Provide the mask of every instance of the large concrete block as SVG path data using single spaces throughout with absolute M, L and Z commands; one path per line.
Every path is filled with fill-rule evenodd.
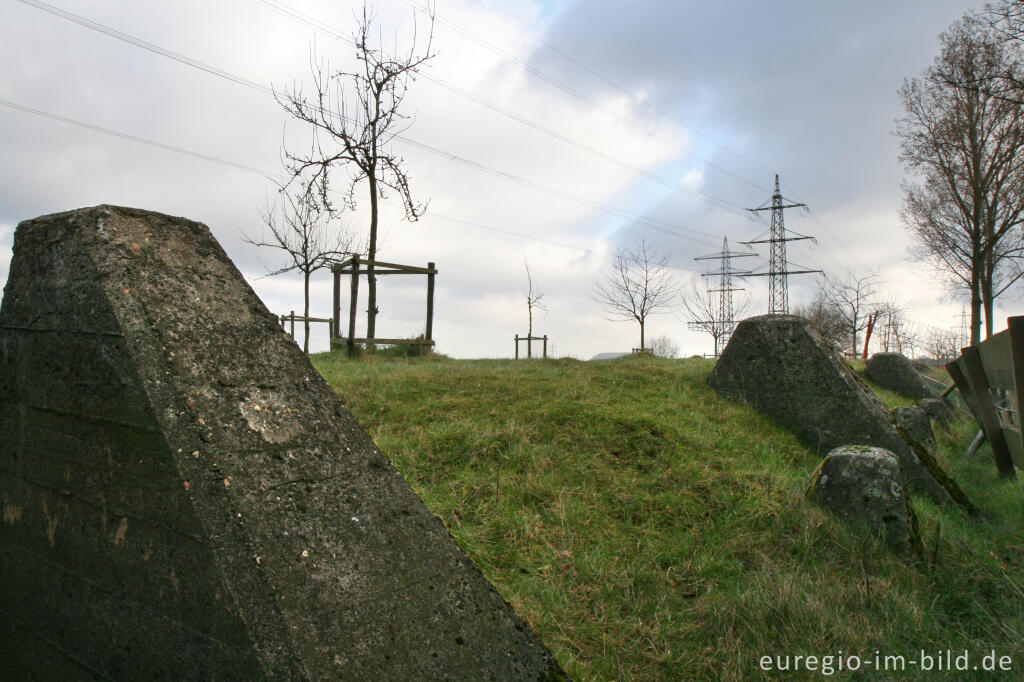
M 821 338 L 802 317 L 766 315 L 746 319 L 739 324 L 707 381 L 721 395 L 746 402 L 777 424 L 793 432 L 807 447 L 823 456 L 835 448 L 846 445 L 876 446 L 892 452 L 899 461 L 908 486 L 943 503 L 952 501 L 949 493 L 918 458 L 890 421 L 890 413 L 871 391 Z
M 903 489 L 903 477 L 899 463 L 895 456 L 883 449 L 863 446 L 844 446 L 831 451 L 812 475 L 807 496 L 835 514 L 846 523 L 866 529 L 884 541 L 900 557 L 913 561 L 922 560 L 924 552 L 916 517 Z
M 458 680 L 561 679 L 556 662 L 391 466 L 245 282 L 203 224 L 134 209 L 102 206 L 38 218 L 19 225 L 0 317 L 0 658 L 11 678 Z
M 917 372 L 910 360 L 901 354 L 892 352 L 874 353 L 867 361 L 865 367 L 865 374 L 867 378 L 884 388 L 917 400 L 932 398 L 936 395 L 927 384 L 926 380 Z

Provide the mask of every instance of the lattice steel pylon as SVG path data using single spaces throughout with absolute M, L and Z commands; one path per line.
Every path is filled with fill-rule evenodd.
M 732 296 L 733 292 L 743 290 L 732 286 L 733 277 L 747 275 L 745 271 L 732 271 L 731 259 L 735 257 L 743 257 L 757 255 L 751 252 L 736 252 L 730 251 L 727 237 L 723 237 L 723 245 L 720 253 L 694 258 L 698 261 L 717 259 L 721 262 L 717 272 L 702 273 L 702 277 L 711 277 L 717 275 L 719 279 L 717 289 L 708 288 L 709 293 L 718 293 L 719 297 L 717 315 L 713 315 L 711 320 L 705 321 L 698 321 L 691 323 L 692 327 L 709 331 L 715 340 L 715 356 L 719 355 L 721 351 L 727 344 L 737 323 L 734 317 L 733 300 Z
M 746 210 L 756 213 L 771 210 L 771 223 L 768 239 L 760 239 L 742 242 L 746 245 L 768 243 L 770 247 L 769 260 L 769 269 L 767 273 L 747 273 L 751 276 L 769 276 L 769 314 L 789 314 L 788 288 L 788 274 L 803 274 L 821 272 L 820 270 L 790 270 L 786 252 L 786 243 L 790 241 L 813 240 L 815 238 L 802 235 L 788 236 L 784 223 L 784 210 L 788 208 L 807 207 L 804 203 L 785 203 L 786 199 L 781 194 L 778 174 L 775 174 L 774 191 L 770 200 L 760 207 Z

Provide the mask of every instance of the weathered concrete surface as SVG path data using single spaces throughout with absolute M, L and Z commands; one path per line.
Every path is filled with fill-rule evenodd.
M 912 447 L 916 443 L 932 455 L 936 452 L 937 446 L 929 417 L 922 407 L 910 407 L 896 408 L 892 410 L 893 419 L 898 431 L 902 430 L 902 434 Z
M 33 219 L 19 225 L 0 318 L 0 650 L 4 676 L 14 679 L 217 679 L 478 680 L 561 679 L 558 665 L 392 467 L 242 279 L 204 224 L 131 209 L 102 206 Z
M 942 503 L 950 502 L 950 495 L 925 467 L 891 424 L 889 411 L 804 319 L 796 316 L 766 315 L 747 319 L 740 322 L 709 377 L 708 384 L 722 396 L 746 402 L 777 424 L 791 431 L 809 448 L 823 456 L 836 447 L 850 444 L 880 447 L 890 451 L 898 458 L 908 486 Z
M 915 560 L 923 557 L 923 547 L 915 516 L 904 491 L 903 478 L 897 458 L 885 449 L 862 446 L 842 446 L 831 451 L 812 475 L 807 494 L 809 498 L 832 512 L 847 524 L 865 529 L 886 542 L 893 552 L 906 559 Z
M 910 360 L 901 354 L 889 352 L 873 354 L 867 361 L 865 365 L 865 376 L 873 382 L 884 388 L 916 400 L 934 397 L 934 393 L 914 367 Z
M 940 398 L 925 398 L 918 401 L 918 406 L 923 409 L 934 422 L 940 426 L 946 428 L 956 418 L 952 407 L 944 400 Z

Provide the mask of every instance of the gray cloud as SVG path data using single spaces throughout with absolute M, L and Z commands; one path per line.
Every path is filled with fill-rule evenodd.
M 431 74 L 648 171 L 680 182 L 690 173 L 699 191 L 745 208 L 765 202 L 774 172 L 781 172 L 785 194 L 810 204 L 818 218 L 786 215 L 791 228 L 820 236 L 820 247 L 793 253 L 830 269 L 879 261 L 878 242 L 888 246 L 885 262 L 905 282 L 904 237 L 896 222 L 901 172 L 890 132 L 900 111 L 895 89 L 929 64 L 938 48 L 937 34 L 968 9 L 969 3 L 942 0 L 893 3 L 629 2 L 610 0 L 568 1 L 555 6 L 515 3 L 520 17 L 540 17 L 528 29 L 700 132 L 687 131 L 629 100 L 613 88 L 469 3 L 453 0 L 438 7 L 438 14 L 636 121 L 631 129 L 517 69 L 440 23 Z M 432 214 L 412 225 L 387 215 L 388 257 L 404 262 L 438 261 L 441 347 L 458 355 L 506 355 L 523 307 L 518 301 L 523 246 L 531 255 L 531 268 L 557 307 L 543 323 L 561 351 L 582 356 L 634 345 L 632 326 L 604 323 L 586 295 L 602 256 L 445 221 L 446 216 L 607 253 L 645 234 L 681 267 L 698 267 L 691 258 L 718 250 L 722 234 L 734 242 L 756 236 L 766 225 L 641 178 L 421 80 L 408 101 L 415 120 L 408 136 L 462 157 L 567 192 L 705 233 L 697 240 L 669 236 L 629 218 L 609 216 L 397 142 L 408 161 L 417 195 L 431 199 Z M 0 98 L 275 173 L 287 124 L 280 107 L 264 95 L 101 35 L 17 2 L 0 4 Z M 269 190 L 262 176 L 0 107 L 0 276 L 5 277 L 14 223 L 37 215 L 96 203 L 121 203 L 206 221 L 242 270 L 255 278 L 274 257 L 243 245 L 238 234 L 257 229 L 256 204 Z M 260 83 L 286 84 L 306 77 L 313 32 L 251 2 L 118 3 L 111 0 L 67 1 L 61 7 Z M 253 283 L 272 309 L 283 312 L 300 306 L 298 279 L 262 280 Z M 319 0 L 303 9 L 348 32 L 351 8 Z M 658 332 L 679 337 L 687 353 L 707 350 L 708 343 L 668 316 Z M 646 124 L 681 141 L 705 161 L 695 160 L 638 132 Z M 402 1 L 380 0 L 380 17 L 407 29 L 410 10 Z M 317 49 L 342 63 L 350 50 L 320 35 Z M 796 283 L 793 291 L 805 296 L 809 285 Z M 302 134 L 290 123 L 287 136 Z

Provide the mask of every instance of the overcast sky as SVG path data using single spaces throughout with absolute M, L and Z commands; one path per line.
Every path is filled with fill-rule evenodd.
M 433 45 L 437 52 L 404 104 L 412 125 L 393 148 L 405 159 L 415 199 L 431 202 L 425 218 L 410 224 L 393 205 L 383 208 L 380 260 L 418 265 L 433 261 L 439 270 L 434 331 L 438 351 L 459 357 L 510 357 L 515 334 L 526 334 L 524 255 L 549 311 L 534 322 L 534 333 L 548 335 L 554 354 L 587 358 L 601 351 L 627 351 L 639 343 L 636 323 L 609 322 L 588 294 L 615 251 L 644 237 L 670 259 L 681 282 L 689 285 L 693 271 L 717 264 L 692 259 L 761 235 L 768 227 L 741 210 L 768 202 L 775 172 L 788 199 L 808 203 L 812 213 L 786 212 L 786 227 L 818 240 L 789 244 L 792 263 L 838 275 L 847 269 L 877 269 L 910 319 L 920 325 L 958 328 L 962 303 L 945 295 L 932 272 L 907 260 L 908 238 L 899 221 L 901 170 L 892 131 L 901 111 L 896 91 L 904 79 L 920 74 L 938 53 L 938 34 L 976 4 L 950 0 L 831 2 L 552 0 L 437 0 Z M 349 0 L 155 0 L 129 3 L 105 0 L 3 0 L 0 11 L 0 276 L 5 282 L 17 222 L 52 212 L 106 203 L 149 209 L 202 221 L 208 226 L 266 304 L 275 314 L 302 309 L 300 276 L 262 277 L 283 262 L 278 254 L 248 246 L 242 235 L 259 236 L 259 202 L 273 195 L 271 177 L 281 174 L 281 144 L 299 144 L 306 132 L 267 93 L 224 76 L 278 89 L 308 79 L 311 49 L 340 67 L 351 63 L 352 48 L 280 10 L 291 8 L 342 34 L 351 35 L 360 3 Z M 382 279 L 380 335 L 421 333 L 424 281 L 410 277 L 400 286 Z M 374 4 L 384 43 L 408 48 L 415 16 L 422 40 L 427 19 L 405 0 L 379 0 Z M 711 340 L 671 313 L 650 318 L 647 337 L 667 335 L 687 354 L 711 353 Z M 331 275 L 322 272 L 315 278 L 313 315 L 331 315 Z M 220 160 L 203 159 L 31 113 L 23 107 Z M 747 281 L 753 313 L 767 312 L 766 277 Z M 791 278 L 790 303 L 800 304 L 813 297 L 813 277 Z M 131 44 L 140 41 L 214 69 L 220 76 Z M 365 234 L 367 202 L 360 187 L 358 209 L 345 222 Z M 998 320 L 1023 312 L 1020 297 L 1003 301 Z M 314 348 L 326 347 L 326 330 L 315 329 Z M 40 6 L 75 15 L 73 22 Z M 122 35 L 119 40 L 80 22 Z

